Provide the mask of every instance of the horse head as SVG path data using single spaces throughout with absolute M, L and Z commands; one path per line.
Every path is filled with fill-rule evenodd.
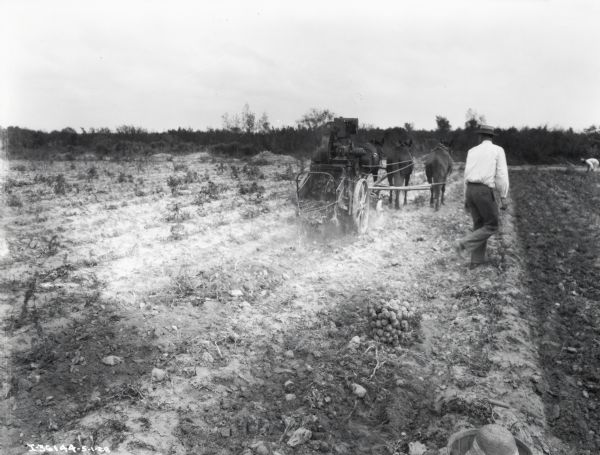
M 372 139 L 368 142 L 375 148 L 377 156 L 372 164 L 377 165 L 384 168 L 386 161 L 386 155 L 384 147 L 384 140 L 379 141 L 379 140 Z

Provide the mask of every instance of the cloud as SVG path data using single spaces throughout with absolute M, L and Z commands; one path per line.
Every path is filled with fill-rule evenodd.
M 434 128 L 436 115 L 446 115 L 454 126 L 462 124 L 467 107 L 473 107 L 499 126 L 552 124 L 581 128 L 598 121 L 600 106 L 600 61 L 593 52 L 600 35 L 594 20 L 600 11 L 600 5 L 592 1 L 476 1 L 338 2 L 308 1 L 299 4 L 267 1 L 179 2 L 138 1 L 85 3 L 72 1 L 5 2 L 7 25 L 2 33 L 11 43 L 2 60 L 8 62 L 0 77 L 10 102 L 0 114 L 0 123 L 50 129 L 71 126 L 115 126 L 126 123 L 159 130 L 181 126 L 200 128 L 219 125 L 222 112 L 238 112 L 247 101 L 255 112 L 267 111 L 275 123 L 291 124 L 312 106 L 325 107 L 345 115 L 357 115 L 367 123 L 389 126 L 412 121 L 417 127 Z

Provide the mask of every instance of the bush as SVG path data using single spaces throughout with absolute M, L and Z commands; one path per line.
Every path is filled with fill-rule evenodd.
M 258 166 L 270 165 L 269 164 L 271 163 L 265 158 L 260 158 L 253 160 L 253 163 Z
M 259 151 L 256 146 L 252 145 L 244 145 L 240 147 L 240 152 L 242 156 L 247 157 L 253 156 L 260 152 Z
M 120 172 L 118 177 L 117 180 L 118 183 L 124 183 L 128 182 L 133 183 L 133 176 L 130 174 L 125 174 L 124 172 Z
M 24 205 L 18 196 L 14 194 L 12 194 L 8 197 L 7 204 L 10 207 L 20 208 Z
M 63 174 L 60 174 L 55 177 L 54 188 L 54 190 L 55 194 L 60 195 L 65 195 L 69 188 L 69 186 Z
M 8 193 L 13 189 L 11 188 L 23 186 L 26 184 L 24 182 L 15 180 L 16 179 L 8 178 L 4 185 L 4 191 Z
M 296 175 L 291 164 L 288 164 L 284 173 L 279 173 L 278 171 L 275 175 L 275 180 L 286 181 L 291 181 L 295 179 Z
M 245 184 L 240 185 L 239 189 L 239 193 L 242 195 L 249 195 L 258 194 L 263 195 L 265 191 L 264 187 L 259 185 L 255 182 L 251 182 L 253 183 L 249 185 L 243 185 Z
M 181 210 L 180 204 L 176 203 L 169 207 L 169 211 L 165 217 L 166 222 L 179 222 L 184 221 L 190 219 L 192 215 L 189 211 Z
M 50 176 L 47 176 L 43 174 L 36 174 L 34 177 L 33 181 L 35 184 L 40 183 L 46 183 L 50 184 L 54 181 L 54 177 Z
M 257 205 L 255 206 L 248 206 L 243 209 L 241 213 L 242 219 L 253 219 L 263 214 L 269 213 L 270 209 L 266 206 L 262 205 Z
M 199 179 L 198 173 L 196 171 L 188 170 L 184 178 L 183 179 L 184 183 L 188 184 L 197 182 Z
M 173 169 L 175 172 L 180 171 L 187 172 L 188 170 L 188 166 L 184 163 L 173 163 Z
M 173 277 L 172 281 L 175 294 L 179 297 L 189 297 L 187 296 L 195 295 L 199 286 L 196 282 L 196 278 L 188 271 L 182 269 L 177 276 Z
M 98 177 L 98 171 L 96 167 L 94 166 L 93 166 L 88 169 L 86 174 L 88 180 L 97 179 Z
M 177 190 L 178 186 L 182 185 L 182 179 L 176 176 L 173 176 L 173 175 L 168 177 L 167 181 L 167 185 L 170 187 L 172 194 L 175 194 Z
M 192 203 L 196 205 L 203 205 L 204 203 L 219 199 L 221 193 L 226 189 L 226 185 L 219 185 L 209 180 L 206 185 L 202 187 L 195 197 Z
M 258 166 L 245 164 L 242 169 L 242 172 L 249 178 L 254 180 L 259 179 L 265 179 L 265 175 L 262 172 Z
M 232 156 L 237 154 L 239 150 L 240 146 L 238 142 L 231 142 L 229 143 L 219 143 L 211 146 L 210 151 L 214 153 L 227 155 Z

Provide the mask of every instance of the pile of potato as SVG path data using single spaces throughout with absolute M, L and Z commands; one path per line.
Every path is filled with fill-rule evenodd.
M 418 316 L 414 307 L 407 302 L 401 302 L 396 299 L 368 304 L 368 314 L 370 321 L 370 327 L 372 336 L 375 341 L 389 344 L 395 346 L 402 344 L 407 344 L 414 339 L 414 331 L 418 325 Z

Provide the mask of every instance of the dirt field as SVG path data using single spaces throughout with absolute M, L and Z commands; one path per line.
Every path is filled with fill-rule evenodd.
M 168 161 L 11 162 L 2 220 L 11 254 L 1 264 L 3 347 L 1 419 L 3 429 L 1 453 L 16 454 L 61 451 L 61 446 L 125 454 L 441 454 L 451 433 L 492 421 L 502 423 L 539 454 L 595 454 L 600 452 L 600 259 L 600 176 L 568 170 L 512 170 L 512 206 L 502 214 L 502 232 L 490 242 L 490 264 L 471 271 L 451 253 L 450 244 L 469 230 L 470 222 L 462 207 L 462 170 L 455 171 L 446 192 L 446 204 L 438 213 L 429 208 L 427 193 L 412 192 L 402 210 L 372 211 L 370 231 L 362 237 L 332 229 L 310 231 L 295 216 L 292 177 L 302 165 L 286 157 L 266 156 L 256 162 L 225 160 L 202 152 Z M 417 308 L 421 320 L 414 343 L 394 348 L 371 340 L 367 304 L 396 298 Z M 424 182 L 423 170 L 418 167 L 413 183 Z M 367 393 L 360 397 L 354 384 L 362 386 Z

